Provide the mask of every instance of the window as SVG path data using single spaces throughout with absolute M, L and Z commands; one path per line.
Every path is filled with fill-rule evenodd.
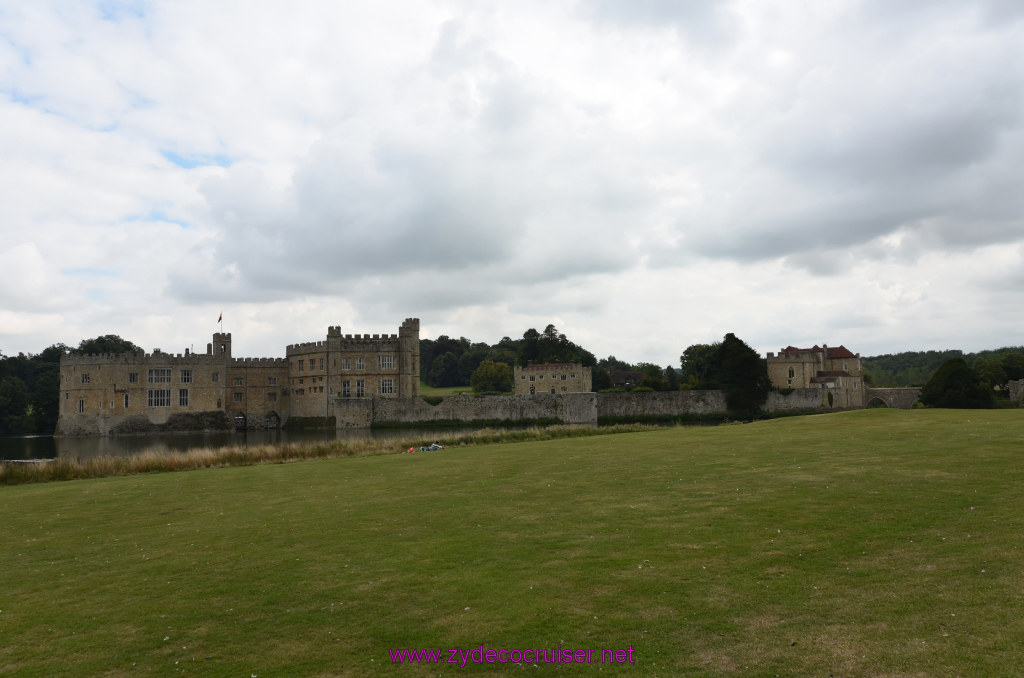
M 788 371 L 788 378 L 792 379 L 795 375 L 795 370 L 791 366 Z
M 192 369 L 182 369 L 180 372 L 180 383 L 185 384 L 192 383 Z
M 304 360 L 300 359 L 298 362 L 298 372 L 302 372 L 304 368 Z
M 189 393 L 188 389 L 179 389 L 179 406 L 183 407 L 187 407 L 189 404 Z
M 843 362 L 843 371 L 848 371 L 848 363 Z
M 170 389 L 148 389 L 147 404 L 150 407 L 170 407 Z
M 380 355 L 379 358 L 379 369 L 395 369 L 395 357 L 392 355 Z
M 394 383 L 394 379 L 381 379 L 378 383 L 378 394 L 395 394 Z
M 233 395 L 233 401 L 236 403 L 241 403 L 243 400 L 243 393 L 239 392 L 234 392 Z
M 243 378 L 234 378 L 233 382 L 235 387 L 242 386 L 243 384 Z
M 365 380 L 356 380 L 356 397 L 365 397 Z
M 299 378 L 298 381 L 299 384 L 303 384 L 304 382 L 304 378 Z
M 155 368 L 148 370 L 148 383 L 153 384 L 166 383 L 170 383 L 171 379 L 171 368 Z
M 310 358 L 312 359 L 309 359 L 309 368 L 312 372 L 315 368 L 315 359 Z
M 126 410 L 129 406 L 129 395 L 126 393 L 123 398 L 124 403 L 124 407 Z
M 277 381 L 276 377 L 268 377 L 268 385 L 271 386 L 275 386 L 277 385 Z
M 525 381 L 527 379 L 526 375 L 521 375 L 521 380 Z
M 139 381 L 139 376 L 137 372 L 133 372 L 128 374 L 128 382 L 131 384 L 137 384 Z
M 79 398 L 78 403 L 78 412 L 83 414 L 84 410 L 84 399 Z
M 321 371 L 324 370 L 324 358 L 320 358 L 319 361 L 319 368 Z
M 567 375 L 563 374 L 561 376 L 561 380 L 567 380 Z
M 551 394 L 556 394 L 556 390 L 553 386 L 550 391 Z
M 276 402 L 277 398 L 277 392 L 270 392 L 267 394 L 267 398 L 268 402 Z
M 214 371 L 211 375 L 211 381 L 215 383 L 219 383 L 219 373 Z
M 350 370 L 351 368 L 351 359 L 349 358 L 343 358 L 342 361 L 342 369 L 345 370 Z
M 87 373 L 83 373 L 81 376 L 81 383 L 86 384 L 90 383 L 90 375 Z
M 567 388 L 568 387 L 565 386 L 561 387 L 562 392 L 567 392 Z
M 348 398 L 346 397 L 351 397 L 351 385 L 350 381 L 343 381 L 342 386 L 342 396 Z
M 356 364 L 355 369 L 358 370 L 363 370 L 364 368 L 364 358 L 360 357 L 356 359 Z
M 530 375 L 529 377 L 529 381 L 533 382 L 535 381 L 535 377 L 534 375 Z

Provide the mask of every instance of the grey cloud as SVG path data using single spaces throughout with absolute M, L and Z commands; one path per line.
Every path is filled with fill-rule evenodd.
M 698 45 L 720 47 L 733 37 L 733 29 L 727 18 L 728 3 L 716 1 L 670 0 L 594 0 L 590 2 L 581 3 L 579 11 L 582 16 L 602 24 L 614 24 L 626 27 L 674 27 L 686 36 L 687 41 Z

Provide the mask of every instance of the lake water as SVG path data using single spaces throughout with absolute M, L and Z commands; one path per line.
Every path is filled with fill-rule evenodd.
M 220 432 L 138 435 L 103 437 L 4 436 L 0 436 L 0 460 L 61 458 L 66 459 L 83 459 L 100 456 L 129 456 L 149 450 L 180 452 L 199 447 L 217 448 L 235 446 L 302 444 L 358 439 L 395 440 L 396 444 L 422 446 L 427 445 L 452 430 L 418 429 L 398 429 L 339 431 L 332 429 L 292 431 L 275 430 L 240 432 Z

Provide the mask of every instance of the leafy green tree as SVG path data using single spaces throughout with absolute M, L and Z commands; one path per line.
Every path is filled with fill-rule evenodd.
M 144 353 L 143 349 L 132 342 L 117 335 L 104 335 L 91 339 L 83 339 L 80 343 L 77 349 L 72 349 L 71 352 L 78 355 L 97 355 L 112 354 L 117 355 L 129 352 Z
M 16 376 L 9 376 L 0 381 L 0 429 L 4 432 L 18 434 L 35 432 L 34 428 L 29 425 L 30 405 L 28 389 L 22 379 Z
M 679 373 L 671 366 L 667 366 L 665 370 L 665 377 L 668 389 L 668 390 L 673 391 L 679 390 L 680 384 Z
M 642 376 L 637 385 L 639 387 L 647 387 L 654 391 L 663 391 L 668 390 L 668 383 L 663 377 L 661 367 L 650 363 L 640 363 L 636 367 L 642 372 Z
M 682 380 L 689 388 L 708 389 L 713 387 L 709 385 L 714 367 L 714 363 L 719 344 L 695 344 L 688 347 L 680 357 Z
M 476 368 L 471 377 L 470 383 L 475 393 L 493 392 L 502 393 L 513 390 L 513 377 L 512 368 L 505 363 L 485 360 Z
M 459 381 L 458 359 L 453 352 L 449 352 L 435 358 L 432 364 L 426 380 L 427 384 L 434 387 L 446 387 L 463 385 Z
M 978 358 L 971 367 L 975 374 L 989 389 L 998 388 L 1005 390 L 1007 386 L 1007 376 L 1003 366 L 1003 359 L 1000 357 Z
M 733 412 L 745 416 L 756 414 L 764 403 L 770 388 L 766 362 L 760 355 L 732 333 L 728 333 L 716 347 L 707 384 L 724 392 L 728 409 Z
M 597 365 L 592 368 L 592 392 L 598 392 L 612 388 L 612 380 L 607 370 L 600 365 Z
M 1001 364 L 1003 370 L 1006 377 L 1007 381 L 1018 380 L 1024 378 L 1024 352 L 1016 351 L 1004 355 Z
M 989 408 L 993 404 L 993 392 L 967 364 L 962 358 L 955 358 L 942 365 L 922 389 L 920 399 L 923 404 L 931 407 L 972 409 Z

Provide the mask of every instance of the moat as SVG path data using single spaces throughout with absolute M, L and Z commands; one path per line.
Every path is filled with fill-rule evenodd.
M 193 448 L 219 448 L 235 446 L 276 445 L 315 443 L 343 440 L 372 438 L 381 440 L 412 441 L 425 445 L 445 434 L 443 429 L 396 429 L 341 431 L 333 429 L 316 429 L 296 431 L 274 430 L 238 432 L 179 433 L 100 437 L 8 436 L 0 436 L 0 460 L 61 459 L 86 459 L 99 456 L 129 456 L 147 451 L 184 452 Z

